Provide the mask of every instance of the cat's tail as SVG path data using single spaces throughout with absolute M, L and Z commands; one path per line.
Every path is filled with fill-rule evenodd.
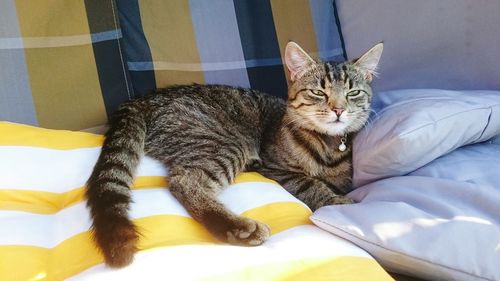
M 143 154 L 147 127 L 144 116 L 139 103 L 128 103 L 121 107 L 110 120 L 110 128 L 106 135 L 101 153 L 90 177 L 87 182 L 86 197 L 93 221 L 92 227 L 93 237 L 104 256 L 106 264 L 112 267 L 122 267 L 130 264 L 137 249 L 139 234 L 135 226 L 128 216 L 131 199 L 130 187 L 133 182 L 134 173 Z

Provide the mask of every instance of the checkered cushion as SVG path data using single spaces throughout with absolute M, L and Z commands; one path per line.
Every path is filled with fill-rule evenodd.
M 78 129 L 95 126 L 106 122 L 107 115 L 116 109 L 117 105 L 133 96 L 128 74 L 123 59 L 120 40 L 122 36 L 114 0 L 89 0 L 83 1 L 39 0 L 35 1 L 23 0 L 7 0 L 0 2 L 0 120 L 12 121 L 53 128 Z
M 314 56 L 327 60 L 340 60 L 344 55 L 335 17 L 335 5 L 333 0 L 294 0 L 292 6 L 288 0 L 262 0 L 258 1 L 230 0 L 186 0 L 164 1 L 97 0 L 75 1 L 51 0 L 7 0 L 0 3 L 0 120 L 36 125 L 49 128 L 81 129 L 103 124 L 118 105 L 127 100 L 147 93 L 158 87 L 186 83 L 216 83 L 255 88 L 285 98 L 287 83 L 282 60 L 282 53 L 287 42 L 293 39 Z
M 265 0 L 255 1 L 237 0 L 229 1 L 215 0 L 139 1 L 117 0 L 123 30 L 126 58 L 133 82 L 135 93 L 144 94 L 155 88 L 180 83 L 219 83 L 254 88 L 278 96 L 285 97 L 287 85 L 282 59 L 285 46 L 289 40 L 295 41 L 310 53 L 325 60 L 342 60 L 344 54 L 335 18 L 334 0 Z

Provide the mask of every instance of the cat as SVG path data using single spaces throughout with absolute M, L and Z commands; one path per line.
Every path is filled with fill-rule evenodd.
M 131 201 L 130 189 L 136 168 L 144 154 L 158 160 L 169 167 L 169 190 L 191 215 L 219 240 L 233 244 L 250 246 L 262 244 L 270 234 L 268 226 L 260 222 L 234 214 L 217 200 L 216 195 L 223 188 L 232 183 L 235 176 L 242 171 L 256 171 L 280 183 L 288 191 L 314 210 L 324 205 L 353 203 L 345 194 L 351 190 L 352 166 L 352 138 L 365 124 L 369 115 L 372 93 L 370 85 L 383 49 L 382 43 L 376 45 L 357 60 L 340 63 L 321 62 L 313 59 L 296 43 L 289 42 L 284 53 L 290 81 L 287 101 L 254 90 L 220 85 L 180 85 L 157 90 L 155 94 L 124 103 L 112 117 L 100 156 L 87 183 L 86 196 L 93 222 L 92 231 L 95 242 L 104 255 L 106 264 L 112 267 L 122 267 L 130 264 L 137 249 L 139 233 L 128 215 Z

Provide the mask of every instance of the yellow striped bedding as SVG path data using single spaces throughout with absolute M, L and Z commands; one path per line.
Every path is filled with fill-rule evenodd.
M 140 250 L 133 264 L 123 269 L 113 270 L 103 265 L 103 259 L 91 241 L 89 230 L 91 224 L 84 200 L 84 184 L 98 156 L 103 137 L 87 133 L 43 129 L 0 121 L 0 280 L 240 280 L 392 280 L 374 259 L 361 249 L 312 225 L 309 220 L 310 210 L 273 181 L 254 173 L 245 173 L 237 177 L 237 181 L 219 195 L 220 200 L 236 213 L 265 222 L 271 227 L 272 235 L 266 243 L 257 247 L 240 247 L 227 245 L 217 241 L 200 225 L 192 219 L 168 191 L 168 171 L 155 161 L 146 157 L 140 165 L 132 191 L 134 201 L 130 214 L 141 231 Z

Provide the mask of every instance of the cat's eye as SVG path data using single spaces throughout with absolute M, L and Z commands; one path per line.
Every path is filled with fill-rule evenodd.
M 326 95 L 323 91 L 319 90 L 315 90 L 311 89 L 310 91 L 314 96 L 321 97 L 326 97 Z
M 362 90 L 355 90 L 351 91 L 347 93 L 347 97 L 352 98 L 356 98 L 361 97 L 361 95 L 365 92 Z

